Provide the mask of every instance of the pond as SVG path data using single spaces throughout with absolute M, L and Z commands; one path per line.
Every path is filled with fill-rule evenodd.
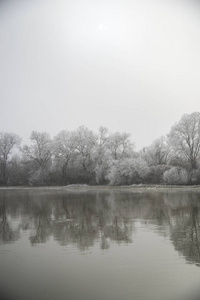
M 165 191 L 137 191 L 133 192 L 113 190 L 99 191 L 67 191 L 60 189 L 20 189 L 7 190 L 1 189 L 0 197 L 0 299 L 7 300 L 96 300 L 160 300 L 199 299 L 200 265 L 200 193 L 196 192 L 171 190 Z

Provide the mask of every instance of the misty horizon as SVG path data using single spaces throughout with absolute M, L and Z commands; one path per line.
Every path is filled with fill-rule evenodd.
M 200 67 L 200 43 L 198 38 L 200 26 L 200 8 L 197 1 L 137 1 L 92 1 L 87 0 L 81 1 L 28 1 L 20 0 L 6 0 L 0 2 L 0 59 L 1 63 L 0 76 L 0 88 L 1 92 L 0 105 L 0 130 L 7 132 L 17 132 L 27 144 L 32 130 L 48 132 L 53 136 L 63 129 L 74 130 L 82 125 L 96 132 L 102 124 L 112 132 L 130 132 L 137 149 L 147 146 L 154 140 L 164 135 L 170 130 L 170 126 L 180 119 L 183 114 L 199 110 L 199 102 L 200 88 L 198 80 Z

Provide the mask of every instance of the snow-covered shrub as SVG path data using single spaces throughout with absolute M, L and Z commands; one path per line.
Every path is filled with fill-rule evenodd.
M 109 179 L 111 185 L 120 185 L 137 183 L 141 183 L 147 175 L 149 171 L 149 169 L 148 165 L 144 160 L 139 158 L 133 159 L 126 158 L 128 159 L 126 159 L 121 160 L 117 161 L 113 161 L 113 163 L 111 167 L 110 166 L 110 171 L 108 175 L 108 179 Z
M 165 171 L 164 175 L 163 173 L 163 178 L 165 183 L 173 185 L 180 184 L 187 184 L 189 179 L 188 173 L 185 169 L 178 167 L 173 167 L 169 170 Z

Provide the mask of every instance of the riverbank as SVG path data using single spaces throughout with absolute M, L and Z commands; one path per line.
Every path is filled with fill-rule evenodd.
M 111 190 L 132 191 L 138 191 L 157 190 L 199 190 L 200 192 L 200 185 L 181 186 L 179 185 L 146 185 L 142 184 L 136 185 L 137 184 L 126 186 L 116 186 L 104 185 L 100 186 L 98 185 L 92 186 L 94 185 L 80 184 L 70 184 L 72 185 L 62 186 L 4 186 L 0 187 L 0 190 L 10 190 L 8 189 L 15 190 L 22 190 L 26 189 L 31 190 L 29 189 L 38 190 L 56 190 L 77 191 L 96 191 Z

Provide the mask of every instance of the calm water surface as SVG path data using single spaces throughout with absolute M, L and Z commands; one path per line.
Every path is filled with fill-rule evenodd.
M 93 192 L 70 192 L 58 190 L 30 190 L 0 190 L 0 299 L 11 300 L 112 300 L 160 300 L 199 299 L 200 267 L 200 194 L 196 192 L 177 191 L 157 192 L 121 192 L 117 191 Z

